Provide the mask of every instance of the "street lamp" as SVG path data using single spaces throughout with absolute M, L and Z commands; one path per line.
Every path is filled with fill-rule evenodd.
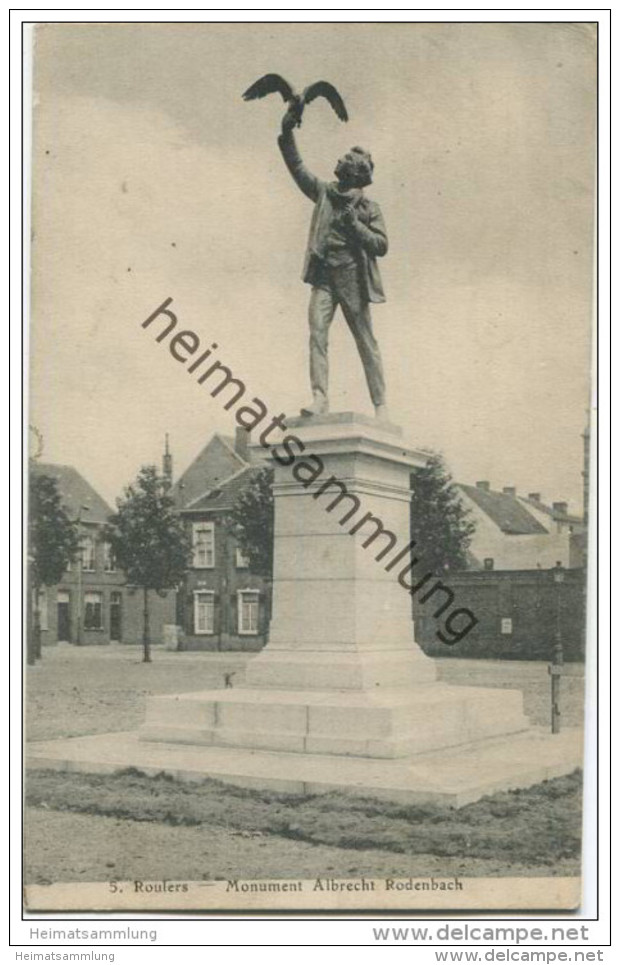
M 76 521 L 78 532 L 78 542 L 79 550 L 77 563 L 78 567 L 77 574 L 77 591 L 76 628 L 76 644 L 81 646 L 82 638 L 82 582 L 83 560 L 83 553 L 84 547 L 81 541 L 82 532 L 81 534 L 82 512 L 89 512 L 91 508 L 87 505 L 80 505 Z
M 551 677 L 551 734 L 558 734 L 560 730 L 560 718 L 561 714 L 559 705 L 561 676 L 563 671 L 564 656 L 563 649 L 561 623 L 561 586 L 565 579 L 565 570 L 559 560 L 552 571 L 555 587 L 556 617 L 555 638 L 553 656 L 553 660 L 548 667 L 548 671 Z

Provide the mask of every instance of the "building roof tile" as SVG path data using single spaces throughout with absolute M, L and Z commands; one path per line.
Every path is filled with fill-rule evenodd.
M 526 535 L 544 534 L 549 531 L 529 512 L 527 508 L 519 498 L 508 494 L 484 489 L 474 486 L 458 484 L 462 490 L 503 532 L 509 535 Z
M 114 511 L 74 467 L 66 465 L 36 462 L 32 466 L 33 472 L 50 476 L 56 480 L 63 504 L 69 516 L 75 520 L 80 514 L 83 522 L 104 523 Z M 87 511 L 82 507 L 88 507 Z
M 183 509 L 189 507 L 208 492 L 221 487 L 224 482 L 248 464 L 235 452 L 234 441 L 225 436 L 215 433 L 173 486 L 171 494 L 178 508 Z
M 196 512 L 229 510 L 239 494 L 247 488 L 253 476 L 259 472 L 262 467 L 246 465 L 216 487 L 204 493 L 190 504 L 185 504 L 184 512 Z

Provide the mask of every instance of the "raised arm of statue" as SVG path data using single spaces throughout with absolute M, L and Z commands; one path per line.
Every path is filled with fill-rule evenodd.
M 316 202 L 319 195 L 320 180 L 307 169 L 302 160 L 296 145 L 292 127 L 286 123 L 286 115 L 282 127 L 282 132 L 278 138 L 278 144 L 286 165 L 293 178 L 301 190 L 311 201 Z

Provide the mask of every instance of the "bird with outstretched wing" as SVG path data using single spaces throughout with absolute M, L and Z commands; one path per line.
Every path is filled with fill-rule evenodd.
M 289 83 L 279 75 L 271 73 L 262 77 L 249 87 L 243 95 L 243 99 L 247 101 L 262 98 L 272 93 L 279 93 L 288 105 L 288 111 L 294 120 L 295 126 L 300 127 L 305 106 L 317 98 L 322 97 L 326 99 L 339 118 L 344 122 L 348 121 L 348 114 L 341 96 L 333 85 L 325 81 L 318 81 L 306 87 L 301 95 L 296 93 Z

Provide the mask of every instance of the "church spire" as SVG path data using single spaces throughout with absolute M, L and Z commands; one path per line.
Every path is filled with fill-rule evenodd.
M 173 462 L 169 447 L 169 436 L 167 432 L 165 435 L 165 447 L 162 464 L 163 475 L 166 480 L 168 488 L 172 487 L 173 477 Z

